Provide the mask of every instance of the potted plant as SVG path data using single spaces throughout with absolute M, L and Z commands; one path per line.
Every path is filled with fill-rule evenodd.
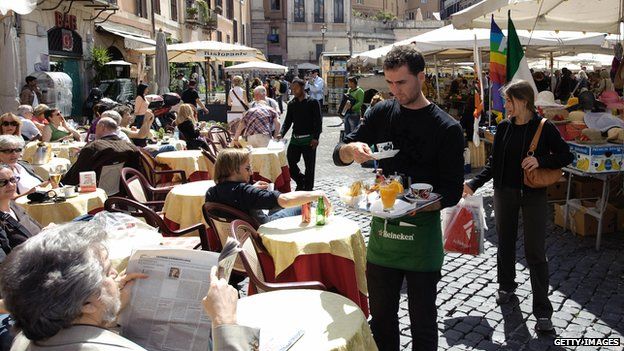
M 187 19 L 195 20 L 197 19 L 198 9 L 194 7 L 190 7 L 186 9 Z

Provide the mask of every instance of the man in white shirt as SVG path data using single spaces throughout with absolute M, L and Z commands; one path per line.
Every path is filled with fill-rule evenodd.
M 18 115 L 22 122 L 21 133 L 23 137 L 26 141 L 41 140 L 42 134 L 36 126 L 31 120 L 34 116 L 32 106 L 28 105 L 20 105 L 17 111 Z
M 277 111 L 279 114 L 280 112 L 279 107 L 277 101 L 267 96 L 266 88 L 263 86 L 259 86 L 255 88 L 254 87 L 253 94 L 254 100 L 251 105 L 251 107 L 254 107 L 257 103 L 259 101 L 265 101 L 267 105 L 271 107 Z
M 312 70 L 311 78 L 307 81 L 305 89 L 309 89 L 309 96 L 319 102 L 321 110 L 322 112 L 323 107 L 325 84 L 324 80 L 319 76 L 319 70 Z
M 113 110 L 109 110 L 102 113 L 101 117 L 107 117 L 111 118 L 116 122 L 118 126 L 121 126 L 122 117 L 121 116 L 118 112 Z M 122 140 L 127 142 L 133 144 L 132 142 L 125 132 L 124 132 L 118 127 L 116 132 L 115 134 Z

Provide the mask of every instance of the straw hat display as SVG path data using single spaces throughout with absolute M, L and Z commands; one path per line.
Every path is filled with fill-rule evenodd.
M 565 109 L 561 108 L 553 108 L 549 109 L 544 109 L 543 112 L 543 117 L 551 121 L 552 123 L 557 124 L 569 123 L 569 113 L 570 112 Z
M 549 108 L 563 108 L 564 106 L 556 102 L 555 99 L 554 94 L 550 91 L 541 91 L 537 96 L 537 98 L 534 104 L 536 107 Z
M 584 144 L 602 144 L 607 142 L 607 138 L 601 135 L 600 130 L 591 128 L 587 128 L 581 131 L 581 136 L 576 139 L 576 142 Z
M 620 98 L 617 92 L 613 91 L 605 91 L 600 95 L 601 96 L 597 99 L 604 104 L 605 104 L 608 109 L 624 109 L 624 100 Z
M 613 128 L 609 129 L 607 133 L 608 135 L 607 139 L 611 142 L 616 143 L 624 144 L 624 129 L 615 127 L 617 128 Z
M 585 112 L 581 111 L 571 111 L 568 116 L 568 120 L 571 122 L 582 122 L 584 123 Z

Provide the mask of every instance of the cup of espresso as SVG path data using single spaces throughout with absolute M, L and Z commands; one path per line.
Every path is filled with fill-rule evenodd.
M 433 187 L 432 185 L 425 183 L 415 183 L 410 186 L 410 191 L 412 196 L 417 199 L 424 200 L 428 200 L 430 197 Z
M 68 185 L 64 187 L 63 186 L 62 190 L 65 197 L 71 197 L 75 195 L 76 193 L 76 191 L 75 186 L 71 185 Z

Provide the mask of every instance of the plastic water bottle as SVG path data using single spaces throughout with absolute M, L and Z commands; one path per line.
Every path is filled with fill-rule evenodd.
M 177 127 L 175 127 L 173 135 L 174 139 L 179 140 L 179 131 Z

